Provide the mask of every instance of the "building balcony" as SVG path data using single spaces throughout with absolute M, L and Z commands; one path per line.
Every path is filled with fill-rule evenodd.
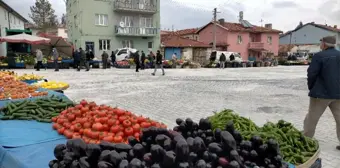
M 120 12 L 118 11 L 127 12 L 145 13 L 149 13 L 152 14 L 157 12 L 157 5 L 152 4 L 148 4 L 133 2 L 124 2 L 117 0 L 114 3 L 114 11 Z
M 115 32 L 116 36 L 140 36 L 145 37 L 149 36 L 150 37 L 155 36 L 159 33 L 158 32 L 157 28 L 153 28 L 137 27 L 124 27 L 116 26 L 115 28 Z
M 264 50 L 265 48 L 264 43 L 260 42 L 249 42 L 249 47 L 248 48 L 252 50 Z

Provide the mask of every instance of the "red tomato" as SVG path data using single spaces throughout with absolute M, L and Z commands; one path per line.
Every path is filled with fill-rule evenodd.
M 102 139 L 104 141 L 110 142 L 114 142 L 114 140 L 113 136 L 107 136 Z
M 109 132 L 108 131 L 108 136 L 115 136 L 115 133 Z
M 72 139 L 82 138 L 81 137 L 81 135 L 79 133 L 75 133 L 72 135 Z
M 141 117 L 137 117 L 138 124 L 139 123 L 141 123 L 146 121 L 146 119 L 144 117 L 140 116 Z
M 82 116 L 82 112 L 79 110 L 75 110 L 74 113 L 77 117 L 81 117 Z
M 92 126 L 93 125 L 89 122 L 87 122 L 83 124 L 83 127 L 86 128 L 91 128 Z
M 103 128 L 102 131 L 109 131 L 110 127 L 106 124 L 103 124 Z
M 133 135 L 134 131 L 133 128 L 129 127 L 125 129 L 124 134 L 125 136 L 129 136 Z
M 73 135 L 73 132 L 70 130 L 66 130 L 65 129 L 64 134 L 68 139 L 71 139 Z
M 70 114 L 70 112 L 67 116 L 67 118 L 71 123 L 74 119 L 75 121 L 76 116 L 74 114 Z
M 62 135 L 64 133 L 65 129 L 66 128 L 62 127 L 57 130 L 60 135 Z
M 79 132 L 79 131 L 82 127 L 80 123 L 79 123 L 75 125 L 74 130 L 74 131 Z
M 80 103 L 80 104 L 84 106 L 88 104 L 86 100 L 83 99 Z
M 99 137 L 99 132 L 95 131 L 91 131 L 91 138 L 96 139 L 100 138 Z
M 100 119 L 100 123 L 102 123 L 103 124 L 108 122 L 108 117 L 103 117 L 101 118 Z
M 75 131 L 75 125 L 71 125 L 71 127 L 69 129 L 73 131 Z
M 129 111 L 127 111 L 126 110 L 125 115 L 131 116 L 133 114 Z
M 95 102 L 90 102 L 89 104 L 90 108 L 92 108 L 97 106 Z
M 100 123 L 96 123 L 92 125 L 92 129 L 96 130 L 94 131 L 99 131 L 103 130 L 103 125 Z
M 57 130 L 60 126 L 58 123 L 54 123 L 52 127 L 53 127 L 53 129 Z
M 128 119 L 127 116 L 121 116 L 118 118 L 120 122 L 122 122 Z
M 66 128 L 68 129 L 73 125 L 70 123 L 66 122 L 62 125 Z
M 134 132 L 140 132 L 141 127 L 140 126 L 139 124 L 134 124 L 136 125 L 132 125 L 134 126 L 132 127 Z
M 116 126 L 112 126 L 110 130 L 112 133 L 116 133 L 119 132 L 120 128 L 117 124 Z
M 52 121 L 55 122 L 57 121 L 57 117 L 52 117 Z
M 87 107 L 82 107 L 80 111 L 82 112 L 80 113 L 84 113 L 83 114 L 87 112 L 89 112 L 89 108 Z
M 81 134 L 82 136 L 84 129 L 80 129 L 79 132 L 80 136 Z
M 103 138 L 107 136 L 107 132 L 100 132 L 99 135 L 99 139 L 102 140 L 103 140 Z
M 128 120 L 124 120 L 123 123 L 122 123 L 124 127 L 130 127 L 131 126 L 131 122 Z
M 77 109 L 81 109 L 83 106 L 79 104 L 80 105 L 76 105 L 75 108 Z
M 122 136 L 115 136 L 113 139 L 114 143 L 119 143 L 123 142 L 123 140 Z
M 138 123 L 137 117 L 131 117 L 130 120 L 132 124 Z
M 121 109 L 117 108 L 116 108 L 114 112 L 119 116 L 120 116 L 125 114 L 125 111 Z
M 121 131 L 117 133 L 116 136 L 122 136 L 123 137 L 124 136 L 124 132 Z
M 152 125 L 150 123 L 146 122 L 142 122 L 141 125 L 142 128 L 148 128 Z
M 136 133 L 138 132 L 134 133 L 134 137 L 137 139 L 141 138 L 140 137 L 140 133 Z
M 114 119 L 109 119 L 107 122 L 108 126 L 112 126 L 116 124 L 116 120 Z

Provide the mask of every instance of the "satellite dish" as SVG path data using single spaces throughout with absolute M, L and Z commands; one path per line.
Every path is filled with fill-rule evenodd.
M 120 22 L 120 27 L 125 27 L 125 23 L 124 22 Z

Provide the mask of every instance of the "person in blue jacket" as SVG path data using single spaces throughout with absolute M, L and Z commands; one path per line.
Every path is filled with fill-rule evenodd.
M 321 43 L 320 48 L 323 50 L 320 52 L 315 54 L 312 59 L 311 63 L 308 69 L 308 85 L 310 101 L 308 114 L 306 116 L 304 122 L 304 135 L 310 137 L 314 136 L 316 127 L 319 120 L 322 115 L 327 107 L 329 107 L 335 119 L 336 123 L 336 128 L 337 136 L 340 143 L 340 51 L 335 49 L 336 43 L 336 36 L 328 36 L 321 39 Z M 336 149 L 340 150 L 340 146 L 337 146 Z

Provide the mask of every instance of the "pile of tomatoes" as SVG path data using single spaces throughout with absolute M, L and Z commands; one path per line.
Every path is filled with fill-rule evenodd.
M 133 136 L 138 139 L 139 139 L 142 128 L 147 128 L 152 126 L 162 128 L 167 128 L 163 123 L 156 122 L 147 118 L 141 116 L 137 116 L 130 112 L 117 108 L 113 108 L 109 106 L 103 105 L 98 105 L 93 102 L 89 102 L 82 100 L 79 104 L 74 107 L 69 108 L 61 112 L 59 116 L 52 118 L 53 124 L 53 128 L 58 131 L 58 133 L 67 137 L 68 139 L 81 138 L 87 143 L 98 143 L 102 140 L 114 143 L 118 143 L 127 142 L 128 137 Z

